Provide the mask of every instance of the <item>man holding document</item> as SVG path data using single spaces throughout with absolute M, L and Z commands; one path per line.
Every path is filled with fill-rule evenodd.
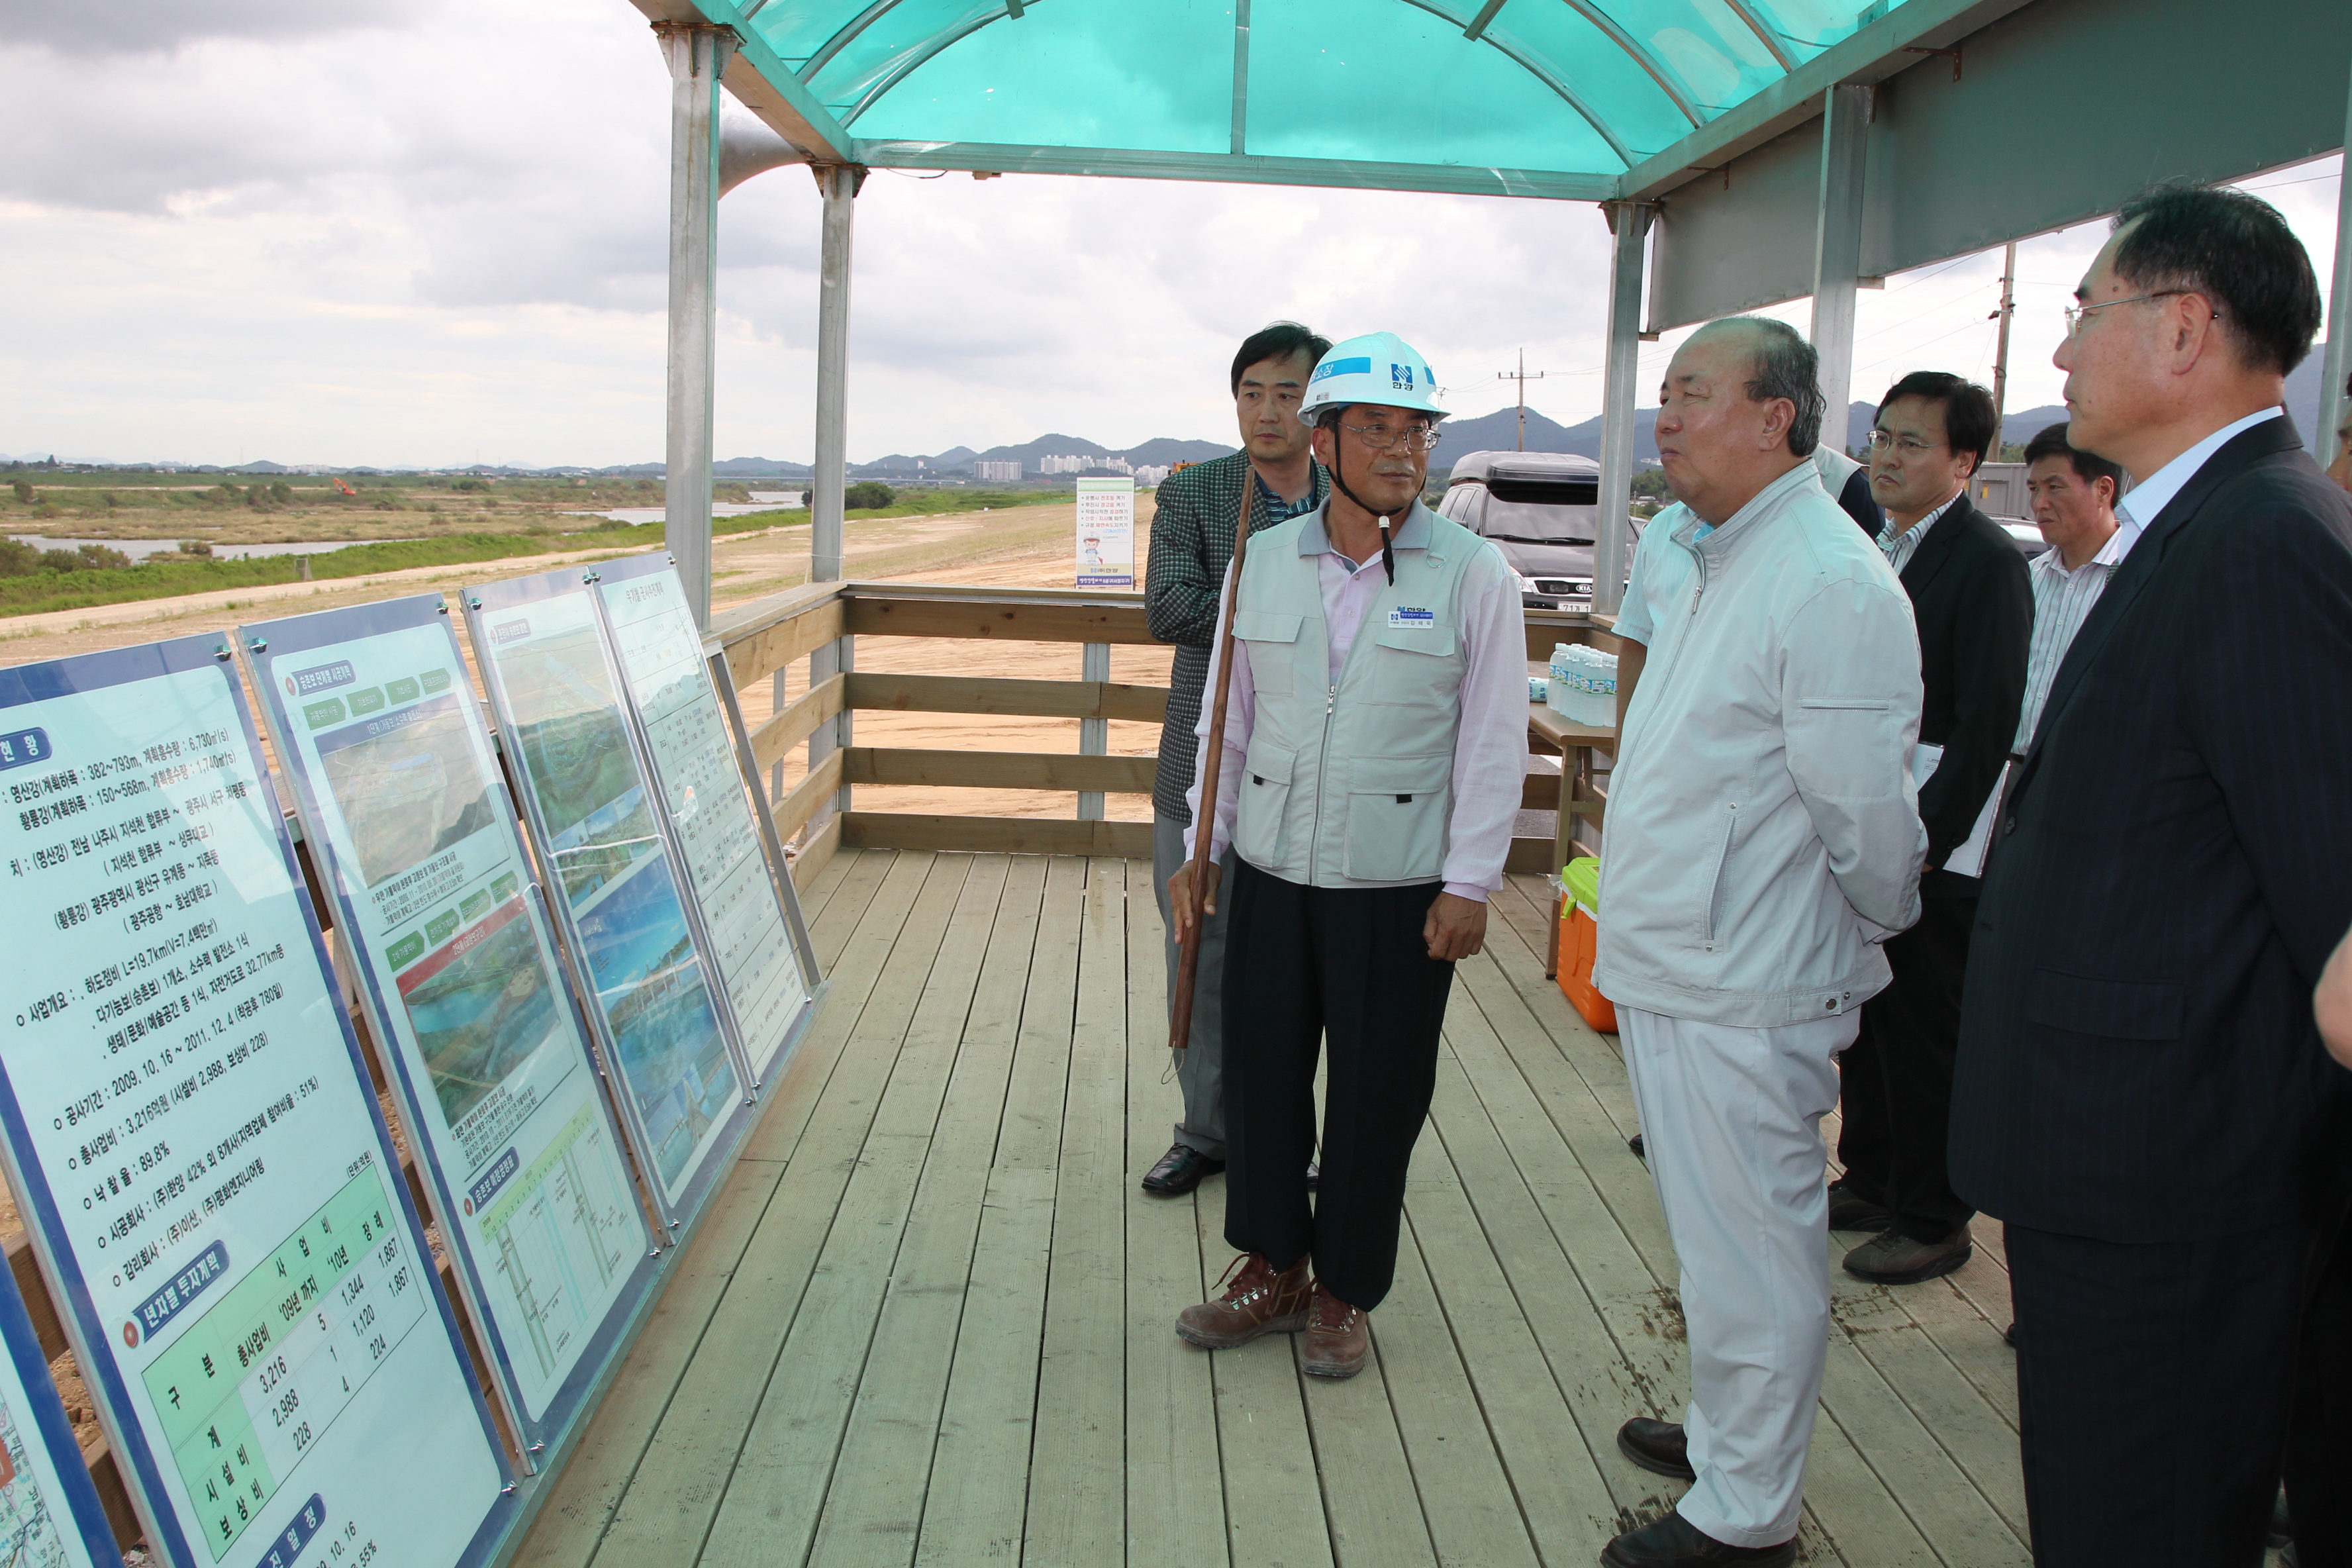
M 1875 1283 L 1906 1285 L 1952 1272 L 1971 1256 L 1970 1209 L 1952 1190 L 1945 1163 L 1962 985 L 1987 845 L 2025 689 L 2033 603 L 2025 562 L 2006 533 L 1968 500 L 1965 489 L 1999 434 L 1993 402 L 1986 389 L 1949 374 L 1925 372 L 1905 376 L 1885 397 L 1871 435 L 1872 494 L 1888 517 L 1878 541 L 1911 599 L 1920 644 L 1924 703 L 1913 772 L 1928 840 L 1918 922 L 1885 943 L 1893 982 L 1864 1005 L 1857 1043 L 1841 1058 L 1843 1127 L 1837 1153 L 1846 1173 L 1831 1187 L 1830 1228 L 1879 1234 L 1844 1258 L 1847 1273 Z

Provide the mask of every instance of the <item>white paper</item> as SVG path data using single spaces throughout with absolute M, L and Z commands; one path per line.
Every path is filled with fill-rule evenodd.
M 1076 481 L 1076 583 L 1078 587 L 1135 587 L 1134 562 L 1135 492 L 1132 479 L 1080 479 Z
M 1968 838 L 1951 852 L 1941 868 L 1959 875 L 1974 878 L 1981 876 L 1990 846 L 1995 816 L 2006 791 L 2011 764 L 2005 764 L 1986 800 Z M 1923 742 L 1916 744 L 1910 763 L 1915 790 L 1922 787 L 1934 775 L 1944 752 L 1944 747 Z

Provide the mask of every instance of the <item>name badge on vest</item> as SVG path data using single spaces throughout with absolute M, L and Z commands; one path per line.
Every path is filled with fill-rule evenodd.
M 1390 628 L 1414 631 L 1426 631 L 1435 629 L 1434 613 L 1424 607 L 1399 606 L 1391 610 L 1387 618 Z

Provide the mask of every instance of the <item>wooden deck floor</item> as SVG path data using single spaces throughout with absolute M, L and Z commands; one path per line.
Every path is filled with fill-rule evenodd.
M 1374 1363 L 1340 1385 L 1302 1379 L 1286 1339 L 1211 1356 L 1176 1340 L 1170 1322 L 1226 1268 L 1221 1180 L 1172 1203 L 1142 1196 L 1135 1177 L 1167 1145 L 1179 1100 L 1165 1073 L 1160 934 L 1144 864 L 1115 860 L 844 850 L 803 894 L 834 990 L 823 1016 L 520 1553 L 525 1568 L 1015 1563 L 1158 1567 L 1586 1564 L 1622 1522 L 1664 1510 L 1679 1489 L 1622 1461 L 1612 1432 L 1632 1413 L 1678 1416 L 1687 1386 L 1671 1248 L 1646 1172 L 1626 1149 L 1632 1106 L 1613 1040 L 1587 1030 L 1542 973 L 1540 887 L 1517 884 L 1498 900 L 1487 955 L 1460 967 L 1432 1120 L 1415 1154 L 1396 1289 L 1373 1318 Z M 1949 1279 L 1893 1292 L 1836 1279 L 1837 1317 L 1808 1483 L 1803 1561 L 1865 1568 L 2026 1563 L 2000 1227 L 1979 1220 L 1977 1259 Z

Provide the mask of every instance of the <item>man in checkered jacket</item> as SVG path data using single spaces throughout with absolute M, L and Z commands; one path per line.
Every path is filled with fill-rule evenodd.
M 1328 489 L 1328 477 L 1311 457 L 1308 430 L 1296 417 L 1309 375 L 1329 342 L 1297 323 L 1276 322 L 1244 340 L 1230 369 L 1243 451 L 1173 473 L 1158 487 L 1146 586 L 1147 620 L 1154 637 L 1177 645 L 1154 791 L 1154 883 L 1168 936 L 1165 952 L 1171 1009 L 1180 961 L 1166 883 L 1184 859 L 1183 834 L 1192 820 L 1185 798 L 1194 781 L 1198 723 L 1217 625 L 1220 594 L 1234 547 L 1245 468 L 1248 472 L 1253 534 L 1320 505 Z M 1168 1197 L 1192 1191 L 1204 1177 L 1223 1171 L 1222 982 L 1225 919 L 1222 910 L 1206 920 L 1201 942 L 1189 1043 L 1177 1070 L 1185 1107 L 1171 1148 L 1141 1180 L 1145 1191 Z

